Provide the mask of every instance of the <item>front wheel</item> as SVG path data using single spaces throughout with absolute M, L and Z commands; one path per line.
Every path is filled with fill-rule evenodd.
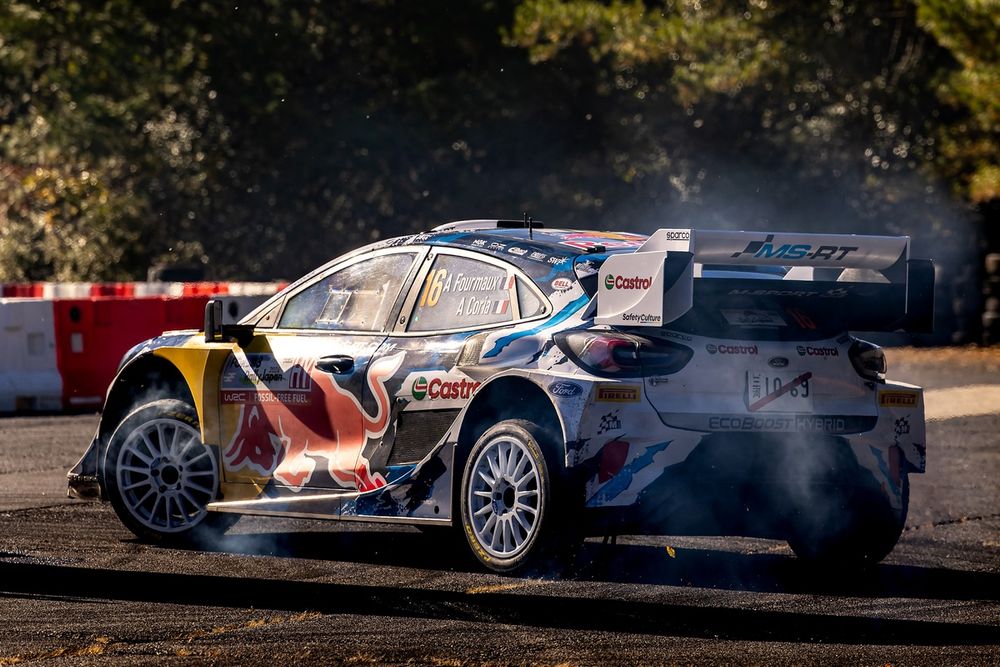
M 237 520 L 238 516 L 209 513 L 207 505 L 217 498 L 220 480 L 217 457 L 202 441 L 195 408 L 182 400 L 161 399 L 140 404 L 124 419 L 111 436 L 105 459 L 104 472 L 105 487 L 113 507 L 124 525 L 139 538 L 157 541 L 187 540 L 195 541 L 221 534 Z
M 552 559 L 556 562 L 566 556 L 573 542 L 565 528 L 569 523 L 559 519 L 571 508 L 570 498 L 560 478 L 561 467 L 551 452 L 555 449 L 552 437 L 536 424 L 522 420 L 506 420 L 487 430 L 479 439 L 469 454 L 463 475 L 461 491 L 461 520 L 466 539 L 474 555 L 487 568 L 500 572 L 511 572 Z M 562 497 L 555 497 L 554 488 L 564 492 Z

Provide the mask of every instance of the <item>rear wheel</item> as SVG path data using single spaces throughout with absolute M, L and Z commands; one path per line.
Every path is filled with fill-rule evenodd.
M 799 517 L 794 534 L 787 542 L 798 557 L 816 563 L 844 568 L 862 568 L 875 565 L 883 559 L 893 550 L 904 528 L 907 514 L 909 489 L 908 476 L 904 473 L 901 477 L 901 509 L 894 509 L 880 492 L 869 491 L 832 505 L 836 511 L 826 513 L 822 516 L 811 515 L 807 512 Z M 823 506 L 831 506 L 830 498 L 818 503 Z
M 125 526 L 140 538 L 157 541 L 195 541 L 220 535 L 238 520 L 238 515 L 210 513 L 206 507 L 218 496 L 220 477 L 217 456 L 202 442 L 195 407 L 178 399 L 160 399 L 140 404 L 122 421 L 111 437 L 105 458 L 104 481 L 112 505 Z
M 577 542 L 569 529 L 571 522 L 565 520 L 572 508 L 572 496 L 562 478 L 562 467 L 554 455 L 554 439 L 540 427 L 530 422 L 513 419 L 501 422 L 488 430 L 480 437 L 467 458 L 461 489 L 461 518 L 466 540 L 476 558 L 489 569 L 500 572 L 512 572 L 532 566 L 563 565 Z

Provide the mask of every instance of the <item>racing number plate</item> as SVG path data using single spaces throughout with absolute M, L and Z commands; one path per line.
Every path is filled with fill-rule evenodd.
M 783 371 L 748 371 L 747 376 L 747 404 L 749 412 L 792 412 L 799 413 L 812 411 L 811 372 Z

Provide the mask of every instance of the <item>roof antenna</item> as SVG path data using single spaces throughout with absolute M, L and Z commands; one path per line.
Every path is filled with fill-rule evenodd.
M 529 239 L 533 239 L 533 218 L 528 215 L 526 211 L 523 213 L 524 217 L 524 227 L 528 228 L 529 234 Z

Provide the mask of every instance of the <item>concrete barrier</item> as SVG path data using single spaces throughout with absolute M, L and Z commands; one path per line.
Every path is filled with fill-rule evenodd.
M 36 299 L 2 298 L 0 302 L 0 412 L 27 411 L 53 411 L 63 409 L 63 385 L 56 361 L 56 346 L 52 302 Z

